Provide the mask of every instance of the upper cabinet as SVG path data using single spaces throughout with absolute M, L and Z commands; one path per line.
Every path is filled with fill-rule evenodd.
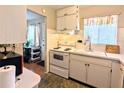
M 70 7 L 58 10 L 57 13 L 57 31 L 61 32 L 66 31 L 68 32 L 73 31 L 78 31 L 79 29 L 79 6 L 72 6 Z
M 75 14 L 79 12 L 79 6 L 72 6 L 70 7 L 66 7 L 68 8 L 61 9 L 57 11 L 57 17 L 60 17 L 70 15 Z
M 15 43 L 24 43 L 26 39 L 26 6 L 0 6 L 0 13 L 1 11 L 0 18 L 0 44 L 6 44 L 10 43 L 8 44 Z

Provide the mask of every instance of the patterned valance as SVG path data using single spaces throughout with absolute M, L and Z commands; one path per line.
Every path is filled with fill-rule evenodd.
M 118 19 L 118 15 L 114 15 L 110 16 L 98 17 L 88 18 L 84 19 L 84 25 L 87 26 L 92 25 L 96 25 L 109 24 L 117 24 Z

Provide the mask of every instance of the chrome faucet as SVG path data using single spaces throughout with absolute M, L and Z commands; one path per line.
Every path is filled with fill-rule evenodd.
M 86 43 L 89 42 L 88 49 L 88 51 L 92 51 L 91 44 L 91 38 L 88 36 L 84 43 L 84 45 L 88 44 Z

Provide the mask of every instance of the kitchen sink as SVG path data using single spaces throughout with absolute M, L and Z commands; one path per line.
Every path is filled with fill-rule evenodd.
M 107 56 L 105 52 L 97 51 L 94 50 L 90 51 L 78 49 L 75 49 L 74 52 L 77 53 L 82 54 L 86 55 L 84 54 L 89 55 L 90 55 L 93 56 L 91 55 L 96 56 Z

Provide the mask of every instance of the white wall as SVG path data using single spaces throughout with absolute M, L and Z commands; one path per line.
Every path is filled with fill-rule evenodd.
M 57 47 L 57 43 L 59 36 L 58 38 L 58 34 L 52 34 L 56 31 L 55 30 L 47 29 L 47 51 L 46 58 L 47 56 L 46 64 L 47 62 L 46 67 L 47 65 L 46 69 L 47 73 L 49 70 L 49 50 L 54 48 Z
M 56 20 L 55 22 L 56 18 L 56 14 L 54 9 L 45 7 L 46 6 L 38 5 L 28 5 L 27 8 L 28 9 L 37 13 L 43 15 L 47 17 L 47 28 L 51 29 L 55 29 L 56 27 Z M 42 11 L 45 10 L 45 12 Z
M 18 43 L 22 43 L 26 41 L 26 6 L 8 6 L 10 5 L 6 6 L 8 5 L 2 6 L 1 4 L 0 9 L 0 13 L 1 11 L 0 18 L 0 44 L 9 44 Z

